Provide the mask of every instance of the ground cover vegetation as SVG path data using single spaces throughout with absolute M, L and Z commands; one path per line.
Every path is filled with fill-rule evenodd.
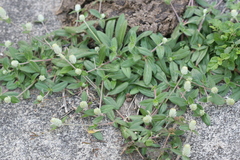
M 104 139 L 98 127 L 104 117 L 108 117 L 114 127 L 119 127 L 126 142 L 124 150 L 128 154 L 136 151 L 143 157 L 153 149 L 158 149 L 158 155 L 155 159 L 170 159 L 175 158 L 189 159 L 191 151 L 191 145 L 182 141 L 181 136 L 185 134 L 191 135 L 191 133 L 197 134 L 196 128 L 197 124 L 196 117 L 200 117 L 205 124 L 210 125 L 210 118 L 202 105 L 206 103 L 220 105 L 232 105 L 240 99 L 239 91 L 240 71 L 240 39 L 240 26 L 238 12 L 240 5 L 233 0 L 228 0 L 225 5 L 230 9 L 223 12 L 215 8 L 216 4 L 209 4 L 202 0 L 195 0 L 200 6 L 189 5 L 174 31 L 169 38 L 164 37 L 159 33 L 153 33 L 149 31 L 138 33 L 138 26 L 128 29 L 128 23 L 123 14 L 117 17 L 105 18 L 105 13 L 100 13 L 96 10 L 85 11 L 80 5 L 75 5 L 75 10 L 70 14 L 76 14 L 76 26 L 63 28 L 42 36 L 31 36 L 34 24 L 30 22 L 23 25 L 24 31 L 32 39 L 28 42 L 19 40 L 16 47 L 9 41 L 2 42 L 4 58 L 0 59 L 1 68 L 0 73 L 0 100 L 6 103 L 18 103 L 21 97 L 25 99 L 31 97 L 30 88 L 37 88 L 40 92 L 35 103 L 43 102 L 47 95 L 65 90 L 74 95 L 73 90 L 93 87 L 100 98 L 99 108 L 92 108 L 86 91 L 82 91 L 81 102 L 75 112 L 81 115 L 83 119 L 87 117 L 94 117 L 92 124 L 87 131 L 100 140 Z M 149 98 L 140 102 L 139 114 L 125 117 L 118 111 L 126 99 L 126 94 L 134 95 L 142 94 Z M 67 117 L 60 119 L 52 116 L 52 130 L 64 126 Z M 12 23 L 5 10 L 0 7 L 0 16 L 2 21 Z M 39 15 L 36 23 L 44 24 L 45 20 L 43 15 Z M 89 14 L 95 16 L 96 20 L 85 21 Z M 185 118 L 186 111 L 193 115 L 191 121 Z M 14 92 L 17 88 L 21 89 L 22 93 Z M 166 1 L 169 5 L 172 1 Z

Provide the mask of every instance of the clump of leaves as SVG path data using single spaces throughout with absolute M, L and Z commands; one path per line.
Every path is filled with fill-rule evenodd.
M 152 33 L 150 30 L 137 35 L 138 26 L 128 29 L 127 21 L 123 15 L 107 19 L 95 9 L 89 13 L 101 19 L 93 21 L 85 21 L 87 13 L 82 14 L 76 21 L 81 26 L 60 28 L 47 36 L 33 37 L 30 43 L 22 41 L 18 42 L 18 49 L 8 45 L 4 52 L 5 56 L 0 62 L 1 66 L 0 81 L 6 87 L 5 91 L 0 90 L 0 99 L 8 103 L 19 103 L 19 97 L 30 98 L 29 88 L 36 88 L 41 91 L 35 103 L 41 103 L 46 95 L 64 90 L 74 93 L 70 90 L 91 86 L 96 90 L 100 98 L 100 108 L 89 108 L 86 92 L 82 96 L 82 103 L 78 106 L 76 113 L 82 114 L 82 118 L 94 116 L 93 125 L 89 127 L 89 133 L 93 134 L 96 138 L 102 140 L 103 138 L 98 125 L 106 115 L 115 127 L 119 127 L 126 142 L 125 152 L 130 153 L 137 151 L 144 157 L 152 148 L 159 149 L 158 159 L 171 159 L 174 153 L 183 159 L 187 159 L 190 155 L 190 145 L 182 141 L 181 136 L 185 133 L 197 133 L 195 117 L 200 117 L 206 125 L 210 125 L 210 118 L 203 108 L 202 103 L 213 103 L 222 106 L 226 101 L 228 105 L 233 105 L 235 101 L 239 100 L 239 60 L 238 52 L 239 44 L 239 16 L 232 17 L 230 13 L 224 13 L 220 16 L 220 12 L 207 4 L 199 1 L 209 9 L 192 6 L 188 7 L 180 23 L 172 34 L 170 38 L 165 38 L 159 33 Z M 139 115 L 134 115 L 117 117 L 115 113 L 123 104 L 126 98 L 126 94 L 134 95 L 140 93 L 150 98 L 140 102 L 141 107 Z M 192 120 L 188 121 L 183 117 L 188 110 L 192 113 Z M 56 117 L 51 123 L 56 123 L 54 129 L 63 125 Z M 227 100 L 223 98 L 231 88 L 232 94 Z M 23 89 L 23 93 L 11 92 L 17 88 Z M 100 24 L 101 30 L 94 29 L 93 24 Z M 77 7 L 77 15 L 81 9 Z

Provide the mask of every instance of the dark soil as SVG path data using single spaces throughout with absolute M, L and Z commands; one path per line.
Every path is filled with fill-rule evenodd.
M 139 31 L 147 31 L 149 30 L 155 32 L 160 32 L 165 36 L 171 34 L 174 29 L 178 23 L 177 17 L 171 5 L 167 5 L 163 0 L 130 0 L 132 1 L 126 0 L 118 0 L 112 1 L 114 0 L 102 2 L 102 4 L 93 0 L 63 0 L 62 5 L 57 13 L 64 26 L 72 26 L 75 24 L 76 16 L 75 14 L 68 14 L 75 9 L 74 8 L 75 4 L 79 4 L 87 10 L 91 9 L 95 9 L 100 11 L 101 13 L 105 13 L 107 18 L 120 15 L 121 13 L 125 14 L 127 20 L 130 27 L 139 26 Z M 180 17 L 182 15 L 188 3 L 188 0 L 172 0 L 172 5 Z

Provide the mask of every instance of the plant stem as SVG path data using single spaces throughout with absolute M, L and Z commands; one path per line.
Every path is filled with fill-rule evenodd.
M 18 98 L 19 97 L 24 93 L 30 88 L 34 85 L 37 80 L 36 80 L 31 84 L 23 91 L 16 97 Z

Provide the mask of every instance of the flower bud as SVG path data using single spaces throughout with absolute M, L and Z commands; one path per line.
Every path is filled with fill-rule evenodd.
M 13 67 L 17 67 L 19 64 L 20 63 L 16 60 L 13 60 L 11 63 L 11 64 Z
M 0 17 L 5 20 L 9 18 L 5 10 L 1 7 L 0 8 Z
M 203 16 L 206 16 L 207 12 L 207 9 L 203 9 Z
M 95 47 L 95 51 L 97 52 L 101 49 L 99 47 Z
M 231 16 L 234 18 L 236 18 L 238 14 L 237 10 L 231 10 Z
M 150 115 L 146 115 L 143 119 L 143 122 L 146 123 L 150 123 L 152 121 L 152 117 Z
M 88 103 L 86 101 L 82 101 L 81 103 L 80 101 L 80 107 L 84 109 L 88 108 Z
M 74 55 L 70 55 L 69 57 L 69 61 L 73 64 L 77 63 L 76 62 L 76 57 Z
M 181 72 L 184 76 L 185 75 L 188 73 L 188 67 L 184 66 L 181 68 Z
M 200 110 L 199 112 L 200 116 L 202 116 L 206 113 L 205 112 L 204 110 Z
M 184 156 L 190 157 L 191 150 L 191 146 L 189 144 L 185 144 L 183 148 L 182 153 Z
M 7 70 L 3 70 L 2 72 L 5 76 L 8 72 Z
M 105 18 L 105 14 L 103 14 L 105 13 L 101 14 L 101 19 L 104 19 Z
M 76 12 L 80 12 L 81 9 L 81 5 L 80 4 L 76 4 L 75 6 L 75 10 Z
M 75 73 L 78 75 L 81 75 L 82 71 L 81 69 L 75 69 Z
M 37 97 L 37 101 L 42 102 L 43 100 L 43 96 L 42 95 L 38 95 Z
M 101 111 L 100 108 L 95 108 L 94 110 L 94 114 L 99 115 L 97 116 L 101 115 Z
M 4 98 L 4 102 L 6 103 L 10 103 L 11 102 L 11 98 L 12 97 L 8 96 Z
M 162 43 L 165 44 L 168 40 L 168 39 L 164 37 L 162 40 Z
M 235 100 L 231 98 L 227 98 L 226 101 L 227 105 L 234 105 L 235 104 Z
M 50 121 L 52 124 L 58 127 L 60 127 L 62 125 L 62 121 L 60 119 L 56 118 L 52 118 Z
M 189 123 L 189 129 L 191 130 L 195 130 L 196 128 L 196 122 L 197 121 L 193 120 Z
M 61 53 L 62 55 L 62 49 L 63 48 L 59 47 L 56 43 L 52 45 L 52 47 L 55 53 L 60 55 Z
M 44 16 L 41 14 L 39 14 L 38 17 L 38 21 L 43 22 L 44 20 Z
M 193 104 L 189 105 L 190 109 L 193 111 L 197 109 L 197 104 Z
M 176 117 L 176 109 L 175 108 L 171 108 L 169 112 L 169 117 L 173 117 L 172 118 Z
M 40 81 L 44 81 L 46 79 L 44 75 L 40 75 L 39 78 Z
M 80 15 L 79 18 L 80 20 L 84 21 L 85 20 L 85 16 L 84 15 Z
M 6 42 L 5 40 L 5 47 L 7 47 L 7 49 L 10 45 L 11 47 L 11 41 L 7 40 Z
M 27 31 L 32 31 L 32 24 L 33 23 L 29 22 L 28 23 L 27 22 L 25 26 Z
M 218 88 L 216 87 L 212 87 L 211 90 L 212 93 L 217 94 L 218 92 Z
M 191 82 L 189 81 L 185 81 L 184 85 L 184 89 L 188 92 L 191 91 Z

